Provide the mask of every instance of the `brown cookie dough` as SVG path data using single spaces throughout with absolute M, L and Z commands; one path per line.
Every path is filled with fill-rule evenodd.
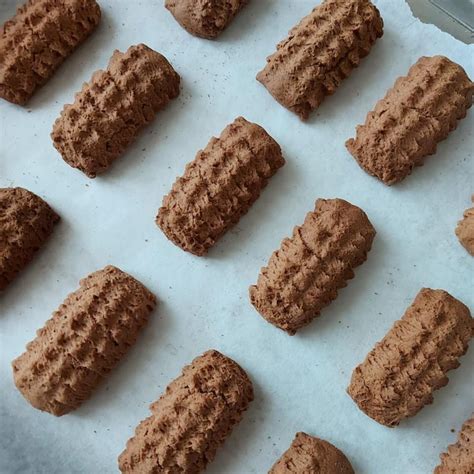
M 457 226 L 455 232 L 460 242 L 471 255 L 474 256 L 474 207 L 471 207 L 464 212 L 463 219 L 459 221 Z M 474 194 L 471 199 L 474 203 Z
M 464 424 L 459 433 L 457 442 L 454 444 L 449 446 L 446 452 L 440 455 L 441 460 L 441 464 L 434 469 L 434 474 L 474 474 L 474 413 Z
M 336 447 L 324 440 L 314 437 L 302 432 L 298 432 L 290 447 L 275 464 L 269 472 L 271 474 L 354 474 L 354 471 L 347 457 Z
M 156 298 L 140 282 L 116 267 L 108 266 L 81 280 L 79 289 L 69 295 L 64 302 L 46 323 L 37 333 L 37 337 L 27 345 L 26 352 L 12 362 L 15 384 L 22 394 L 33 407 L 57 416 L 63 415 L 79 407 L 85 400 L 89 398 L 96 387 L 115 366 L 135 342 L 140 331 L 147 321 L 149 315 L 156 305 Z
M 248 0 L 165 0 L 165 7 L 169 10 L 176 20 L 186 31 L 195 36 L 207 39 L 214 39 L 227 27 L 234 17 L 248 2 Z
M 32 192 L 22 188 L 0 188 L 0 291 L 4 289 L 15 277 L 32 259 L 52 233 L 55 225 L 60 219 L 53 209 L 43 200 Z
M 273 253 L 267 267 L 262 268 L 257 284 L 249 288 L 251 302 L 263 317 L 276 326 L 292 335 L 319 315 L 320 311 L 337 297 L 338 290 L 346 286 L 348 280 L 354 277 L 354 268 L 362 264 L 366 259 L 376 233 L 366 214 L 359 208 L 341 199 L 317 199 L 314 212 L 308 213 L 303 224 L 294 228 L 292 237 L 283 240 L 280 249 Z
M 183 249 L 199 256 L 204 255 L 229 228 L 235 225 L 257 199 L 268 181 L 285 162 L 278 143 L 261 127 L 240 117 L 226 127 L 219 138 L 212 138 L 204 150 L 199 151 L 195 159 L 186 166 L 184 175 L 175 182 L 170 193 L 164 199 L 156 219 L 157 224 L 171 241 Z
M 48 80 L 62 63 L 74 50 L 80 44 L 88 37 L 100 22 L 101 12 L 99 7 L 95 0 L 29 0 L 23 6 L 19 8 L 15 16 L 3 25 L 0 37 L 0 97 L 13 103 L 23 105 L 29 100 L 36 90 Z
M 106 70 L 100 70 L 94 73 L 90 82 L 84 84 L 82 89 L 76 96 L 74 104 L 65 106 L 60 116 L 56 121 L 51 135 L 55 146 L 69 165 L 82 171 L 91 178 L 105 171 L 124 151 L 136 138 L 140 131 L 155 118 L 156 113 L 179 95 L 180 78 L 165 57 L 142 44 L 130 47 L 125 53 L 115 51 Z
M 404 418 L 413 416 L 427 404 L 431 404 L 433 400 L 433 392 L 448 383 L 447 372 L 460 366 L 459 359 L 467 351 L 469 342 L 474 333 L 474 321 L 471 317 L 469 309 L 462 303 L 443 290 L 425 289 L 420 291 L 401 319 L 397 321 L 386 335 L 367 356 L 364 362 L 354 370 L 348 392 L 363 412 L 381 424 L 391 427 L 398 425 Z
M 252 383 L 242 368 L 231 359 L 214 350 L 205 353 L 183 369 L 182 374 L 169 385 L 163 395 L 150 407 L 152 415 L 140 423 L 136 429 L 135 434 L 127 443 L 126 448 L 119 457 L 119 468 L 123 473 L 150 474 L 154 473 L 167 474 L 185 473 L 193 474 L 202 472 L 214 458 L 218 448 L 226 439 L 236 424 L 240 422 L 244 412 L 253 398 Z
M 474 86 L 461 66 L 442 56 L 433 57 L 422 57 L 410 68 L 408 75 L 397 79 L 392 89 L 388 91 L 385 97 L 377 103 L 374 110 L 368 113 L 365 124 L 357 127 L 355 139 L 349 139 L 346 143 L 346 147 L 364 170 L 371 175 L 375 176 L 389 186 L 401 181 L 411 173 L 415 166 L 421 166 L 426 156 L 434 154 L 438 143 L 446 138 L 450 132 L 457 127 L 457 121 L 465 117 L 467 109 L 471 107 Z
M 325 97 L 333 94 L 341 83 L 370 51 L 375 42 L 383 33 L 383 22 L 377 9 L 369 0 L 325 0 L 289 32 L 289 36 L 277 45 L 277 51 L 267 58 L 267 63 L 264 69 L 258 73 L 257 78 L 280 104 L 296 114 L 303 120 L 307 119 L 311 111 L 320 106 Z

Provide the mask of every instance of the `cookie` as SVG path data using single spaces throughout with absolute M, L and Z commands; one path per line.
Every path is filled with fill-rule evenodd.
M 464 212 L 463 219 L 459 221 L 455 231 L 456 235 L 460 242 L 469 253 L 470 255 L 474 256 L 474 207 L 471 207 Z M 471 199 L 474 203 L 474 194 Z
M 471 107 L 474 86 L 461 66 L 442 56 L 422 57 L 409 69 L 408 75 L 397 79 L 392 89 L 388 91 L 385 97 L 377 103 L 373 111 L 368 113 L 365 124 L 357 127 L 355 139 L 349 139 L 346 143 L 346 147 L 363 169 L 369 174 L 376 177 L 388 185 L 400 182 L 410 174 L 416 166 L 422 165 L 425 157 L 434 154 L 438 143 L 446 138 L 450 132 L 457 127 L 457 121 L 465 117 L 467 110 Z
M 251 303 L 267 321 L 292 335 L 319 315 L 320 311 L 337 297 L 338 291 L 347 285 L 347 280 L 354 278 L 354 269 L 365 261 L 376 233 L 366 214 L 359 208 L 341 199 L 317 199 L 314 212 L 308 213 L 303 224 L 294 228 L 292 237 L 283 240 L 280 249 L 273 253 L 267 267 L 262 268 L 257 284 L 250 287 L 249 291 Z
M 60 218 L 52 208 L 42 199 L 33 193 L 25 189 L 17 187 L 18 188 L 0 188 L 0 291 L 4 289 L 33 258 L 36 253 L 45 243 L 53 231 L 55 225 L 59 222 Z
M 30 0 L 17 10 L 17 14 L 3 25 L 0 37 L 0 97 L 15 104 L 24 105 L 33 95 L 37 89 L 49 79 L 63 62 L 94 30 L 100 22 L 101 14 L 99 6 L 95 0 Z
M 447 372 L 460 366 L 459 358 L 466 353 L 470 339 L 474 334 L 474 322 L 468 308 L 462 303 L 443 290 L 424 289 L 420 291 L 401 319 L 396 322 L 386 335 L 367 356 L 364 362 L 354 370 L 348 390 L 349 394 L 364 413 L 379 423 L 391 427 L 398 425 L 405 418 L 414 416 L 426 405 L 432 403 L 434 391 L 448 384 Z
M 155 118 L 156 113 L 179 95 L 180 78 L 165 57 L 142 44 L 130 47 L 125 53 L 115 51 L 106 70 L 100 70 L 94 73 L 90 82 L 84 84 L 82 89 L 76 96 L 74 104 L 65 106 L 60 116 L 55 122 L 51 136 L 55 147 L 69 165 L 80 170 L 91 178 L 105 171 L 125 150 L 136 138 L 140 131 Z
M 383 33 L 383 22 L 378 10 L 369 0 L 326 0 L 317 7 L 289 32 L 289 36 L 277 45 L 277 51 L 267 58 L 267 63 L 264 69 L 258 73 L 257 78 L 280 104 L 299 116 L 301 120 L 306 120 L 314 109 L 320 106 L 326 96 L 333 94 L 342 82 L 359 64 L 362 58 L 368 55 L 374 43 Z
M 324 440 L 314 437 L 302 432 L 298 432 L 290 447 L 273 466 L 268 474 L 294 474 L 298 473 L 317 474 L 354 474 L 354 471 L 347 457 L 336 447 Z
M 66 414 L 77 408 L 90 397 L 95 388 L 116 365 L 135 342 L 140 331 L 147 321 L 156 304 L 155 296 L 138 281 L 126 273 L 113 266 L 108 266 L 81 280 L 79 289 L 69 295 L 60 307 L 37 333 L 37 337 L 27 345 L 26 351 L 12 362 L 15 385 L 29 403 L 35 408 L 59 416 Z
M 119 468 L 122 473 L 154 473 L 169 474 L 182 473 L 195 474 L 203 471 L 214 458 L 218 448 L 229 435 L 233 428 L 241 419 L 253 398 L 252 384 L 243 369 L 231 359 L 214 350 L 205 353 L 184 368 L 182 374 L 169 385 L 161 398 L 150 406 L 152 415 L 141 422 L 136 429 L 135 434 L 127 443 L 126 448 L 119 457 Z
M 227 27 L 234 17 L 248 2 L 248 0 L 208 0 L 204 1 L 188 0 L 165 0 L 165 6 L 171 13 L 179 24 L 189 33 L 195 36 L 207 39 L 214 39 Z
M 457 442 L 449 446 L 446 453 L 440 454 L 441 464 L 434 469 L 434 474 L 470 474 L 474 473 L 474 413 L 463 425 L 459 433 Z
M 219 238 L 243 216 L 257 199 L 268 181 L 285 162 L 278 143 L 261 127 L 240 117 L 226 127 L 219 138 L 212 138 L 204 150 L 199 151 L 195 159 L 187 165 L 183 176 L 177 179 L 170 192 L 164 199 L 156 219 L 157 224 L 171 241 L 184 250 L 199 256 L 206 254 Z

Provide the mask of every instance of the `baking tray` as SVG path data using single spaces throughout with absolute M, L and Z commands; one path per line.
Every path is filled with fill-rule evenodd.
M 218 41 L 210 42 L 191 37 L 180 28 L 160 1 L 100 0 L 104 17 L 99 29 L 69 60 L 24 109 L 2 102 L 0 106 L 0 186 L 23 186 L 43 196 L 63 217 L 45 249 L 0 299 L 0 471 L 6 473 L 117 473 L 117 458 L 138 422 L 149 414 L 148 407 L 189 361 L 211 347 L 236 359 L 254 380 L 256 400 L 206 472 L 242 474 L 264 473 L 289 445 L 296 431 L 305 431 L 331 441 L 348 455 L 357 472 L 379 474 L 427 473 L 438 463 L 438 455 L 457 437 L 454 433 L 472 411 L 474 349 L 463 358 L 461 367 L 451 373 L 449 385 L 436 393 L 434 403 L 396 429 L 383 428 L 360 412 L 345 391 L 353 369 L 402 314 L 422 286 L 446 289 L 473 309 L 473 262 L 454 236 L 456 223 L 470 203 L 473 179 L 473 113 L 439 146 L 437 154 L 398 186 L 387 187 L 362 171 L 343 145 L 378 99 L 422 55 L 444 54 L 465 67 L 470 76 L 474 77 L 473 48 L 414 18 L 405 2 L 377 1 L 385 22 L 385 34 L 361 65 L 305 124 L 279 105 L 254 78 L 277 43 L 317 3 L 313 1 L 256 0 L 249 3 Z M 70 415 L 58 419 L 30 407 L 13 386 L 10 364 L 69 292 L 76 288 L 80 278 L 110 262 L 140 279 L 159 297 L 160 305 L 136 346 L 87 403 Z M 265 322 L 249 303 L 247 291 L 272 252 L 313 207 L 317 197 L 341 197 L 365 209 L 378 232 L 367 262 L 356 270 L 356 276 L 321 317 L 292 338 Z M 54 119 L 95 70 L 105 66 L 113 50 L 142 42 L 166 55 L 182 77 L 182 92 L 103 177 L 91 180 L 65 164 L 52 146 L 49 135 Z M 216 245 L 207 258 L 196 258 L 171 245 L 155 225 L 154 218 L 162 198 L 196 152 L 238 115 L 260 124 L 280 143 L 287 161 L 246 217 Z M 3 21 L 14 13 L 14 2 L 1 2 L 0 15 Z

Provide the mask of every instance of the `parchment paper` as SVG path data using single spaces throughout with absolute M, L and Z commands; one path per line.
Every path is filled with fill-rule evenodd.
M 209 348 L 218 349 L 238 361 L 253 379 L 257 399 L 207 471 L 211 473 L 265 473 L 290 443 L 297 430 L 327 439 L 345 452 L 359 473 L 387 474 L 431 472 L 443 451 L 473 408 L 473 347 L 459 369 L 451 372 L 449 385 L 436 393 L 434 403 L 394 430 L 382 427 L 359 411 L 345 391 L 353 369 L 402 314 L 422 286 L 445 289 L 474 309 L 473 280 L 474 261 L 457 241 L 453 231 L 473 192 L 473 112 L 439 148 L 437 154 L 402 183 L 390 189 L 361 170 L 343 145 L 378 99 L 422 55 L 444 54 L 462 65 L 474 77 L 473 50 L 432 26 L 420 23 L 402 0 L 376 0 L 385 22 L 385 34 L 360 66 L 305 124 L 279 105 L 254 78 L 279 40 L 316 4 L 315 0 L 252 0 L 217 42 L 196 39 L 181 29 L 160 1 L 100 0 L 104 15 L 100 28 L 65 64 L 25 109 L 2 102 L 0 106 L 0 186 L 24 186 L 45 198 L 63 218 L 45 249 L 0 298 L 1 401 L 0 444 L 0 471 L 7 473 L 116 473 L 117 458 L 138 422 L 149 414 L 148 407 L 188 362 Z M 75 412 L 59 419 L 31 408 L 14 387 L 10 364 L 69 292 L 77 288 L 79 279 L 110 262 L 143 281 L 158 297 L 161 303 L 136 346 L 88 402 Z M 311 326 L 291 338 L 263 320 L 249 303 L 247 289 L 282 240 L 313 206 L 317 197 L 340 197 L 364 208 L 379 233 L 367 262 L 357 270 L 355 279 Z M 103 177 L 91 180 L 65 164 L 53 147 L 49 135 L 58 113 L 96 69 L 105 67 L 114 48 L 124 49 L 141 41 L 158 50 L 170 60 L 183 79 L 181 97 L 170 105 Z M 287 161 L 251 210 L 206 258 L 192 257 L 169 243 L 153 221 L 162 198 L 198 150 L 239 114 L 262 125 L 281 145 Z M 1 2 L 1 21 L 13 15 L 15 2 Z

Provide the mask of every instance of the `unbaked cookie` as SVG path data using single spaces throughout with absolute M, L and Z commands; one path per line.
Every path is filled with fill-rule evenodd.
M 359 208 L 341 199 L 317 199 L 314 212 L 308 213 L 303 224 L 294 228 L 292 237 L 283 240 L 280 249 L 273 253 L 267 266 L 262 269 L 256 285 L 250 287 L 249 293 L 252 304 L 266 320 L 292 335 L 315 318 L 325 306 L 329 305 L 337 296 L 339 290 L 347 285 L 347 280 L 354 278 L 354 269 L 365 261 L 376 233 L 366 214 Z
M 81 280 L 79 289 L 69 295 L 60 307 L 37 333 L 37 337 L 27 345 L 26 352 L 12 362 L 15 385 L 33 407 L 57 416 L 63 415 L 77 408 L 90 397 L 95 388 L 118 363 L 136 340 L 140 331 L 145 324 L 156 303 L 155 296 L 133 277 L 113 266 L 108 266 L 101 270 L 93 273 Z
M 240 420 L 253 398 L 253 388 L 250 380 L 242 368 L 231 359 L 216 351 L 212 350 L 205 353 L 183 369 L 182 374 L 169 385 L 160 399 L 151 405 L 151 416 L 142 421 L 136 429 L 135 434 L 127 443 L 126 448 L 119 457 L 119 468 L 123 473 L 150 474 L 154 473 L 169 474 L 183 473 L 196 474 L 202 472 L 214 458 L 217 450 Z
M 474 334 L 474 321 L 468 308 L 462 303 L 443 290 L 434 290 L 425 288 L 420 291 L 401 319 L 397 321 L 386 335 L 367 356 L 364 362 L 354 370 L 348 390 L 349 394 L 363 412 L 381 424 L 391 427 L 398 425 L 403 419 L 416 415 L 427 404 L 432 403 L 434 391 L 448 384 L 447 372 L 460 366 L 459 358 L 466 353 L 470 339 Z
M 436 153 L 437 144 L 446 138 L 450 132 L 457 127 L 457 121 L 465 117 L 467 110 L 471 107 L 474 86 L 462 67 L 443 56 L 421 57 L 410 69 L 407 76 L 398 78 L 393 87 L 387 93 L 385 97 L 377 103 L 374 110 L 368 113 L 365 124 L 357 127 L 355 139 L 349 139 L 346 143 L 346 147 L 365 171 L 390 185 L 400 182 L 411 173 L 416 166 L 422 165 L 426 156 Z
M 166 58 L 143 44 L 130 47 L 125 53 L 115 51 L 106 70 L 100 70 L 94 73 L 90 82 L 85 84 L 80 92 L 76 95 L 74 104 L 65 106 L 60 116 L 55 122 L 51 136 L 55 147 L 69 165 L 82 171 L 89 177 L 93 178 L 98 174 L 104 172 L 125 150 L 136 138 L 140 131 L 155 118 L 156 113 L 179 95 L 180 78 Z
M 374 43 L 383 33 L 383 22 L 377 9 L 369 0 L 325 0 L 289 32 L 289 36 L 277 45 L 277 51 L 267 58 L 267 63 L 264 69 L 258 73 L 257 78 L 280 104 L 296 114 L 303 120 L 307 119 L 312 111 L 320 105 L 326 96 L 333 94 L 342 82 L 359 64 L 362 58 L 368 55 Z
M 0 97 L 13 103 L 23 105 L 29 100 L 36 90 L 48 80 L 63 62 L 93 31 L 100 22 L 101 14 L 99 6 L 95 0 L 30 0 L 19 8 L 15 16 L 4 24 L 0 36 Z

